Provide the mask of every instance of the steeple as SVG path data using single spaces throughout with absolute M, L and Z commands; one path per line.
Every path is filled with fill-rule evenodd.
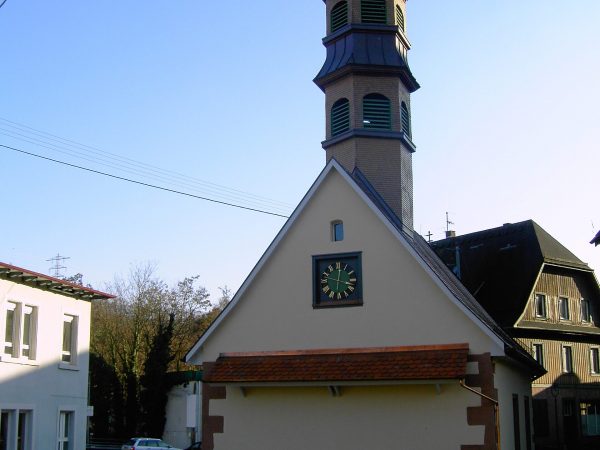
M 406 0 L 325 0 L 327 15 L 327 35 L 323 40 L 327 52 L 326 61 L 314 81 L 326 94 L 326 140 L 321 143 L 326 152 L 326 161 L 334 158 L 351 173 L 357 167 L 401 220 L 405 229 L 413 230 L 412 181 L 412 153 L 416 150 L 411 137 L 410 94 L 418 89 L 419 85 L 409 69 L 407 55 L 410 45 L 406 35 Z

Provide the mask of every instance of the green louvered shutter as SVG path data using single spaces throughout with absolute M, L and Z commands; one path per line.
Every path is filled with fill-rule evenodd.
M 330 25 L 331 33 L 336 31 L 341 28 L 348 23 L 348 5 L 346 0 L 343 0 L 334 6 L 331 11 Z
M 405 21 L 403 12 L 400 6 L 396 5 L 396 22 L 398 27 L 404 32 L 405 30 Z
M 349 100 L 344 98 L 335 102 L 331 110 L 331 136 L 333 137 L 338 135 L 350 129 L 350 115 Z
M 406 103 L 402 102 L 401 105 L 401 115 L 402 129 L 410 138 L 411 136 L 410 114 Z
M 385 24 L 387 21 L 387 16 L 385 0 L 361 0 L 361 13 L 362 23 L 381 23 Z
M 389 99 L 379 94 L 369 94 L 363 98 L 363 124 L 364 128 L 391 130 L 391 111 Z

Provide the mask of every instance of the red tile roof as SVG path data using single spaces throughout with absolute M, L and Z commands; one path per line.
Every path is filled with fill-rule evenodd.
M 459 379 L 465 377 L 468 351 L 468 344 L 452 344 L 448 345 L 370 348 L 358 349 L 334 349 L 279 352 L 239 353 L 221 354 L 215 363 L 204 365 L 203 381 L 214 383 L 283 382 L 387 381 Z

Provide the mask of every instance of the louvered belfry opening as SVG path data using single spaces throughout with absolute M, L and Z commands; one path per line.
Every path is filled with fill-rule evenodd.
M 361 19 L 362 23 L 368 23 L 385 24 L 387 21 L 387 17 L 386 4 L 385 0 L 361 0 Z
M 416 148 L 412 141 L 411 123 L 409 114 L 410 94 L 418 89 L 419 85 L 408 66 L 407 53 L 411 46 L 405 34 L 406 18 L 405 0 L 324 0 L 328 17 L 325 26 L 327 30 L 323 43 L 327 50 L 326 58 L 314 81 L 325 94 L 326 138 L 322 143 L 327 162 L 334 159 L 349 173 L 360 174 L 401 221 L 403 230 L 412 232 L 413 223 L 412 192 L 412 155 Z
M 344 0 L 339 2 L 332 8 L 330 16 L 330 32 L 333 33 L 341 28 L 348 23 L 348 4 L 346 0 Z
M 410 113 L 407 106 L 405 102 L 401 102 L 401 115 L 402 131 L 404 131 L 410 138 L 411 134 Z
M 338 135 L 350 129 L 350 104 L 349 99 L 343 98 L 336 101 L 332 107 L 331 112 L 331 136 L 333 137 Z
M 364 128 L 390 130 L 391 128 L 391 113 L 390 100 L 386 97 L 380 94 L 368 94 L 363 99 L 363 124 Z
M 395 8 L 396 10 L 396 23 L 400 30 L 404 32 L 405 30 L 405 23 L 404 14 L 401 7 L 397 4 Z

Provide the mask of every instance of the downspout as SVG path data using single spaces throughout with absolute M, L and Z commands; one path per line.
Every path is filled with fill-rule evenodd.
M 499 405 L 497 400 L 490 397 L 466 385 L 464 379 L 460 379 L 460 386 L 469 391 L 475 394 L 492 402 L 494 407 L 495 423 L 496 446 L 497 450 L 501 450 L 500 439 L 500 435 L 499 412 Z

